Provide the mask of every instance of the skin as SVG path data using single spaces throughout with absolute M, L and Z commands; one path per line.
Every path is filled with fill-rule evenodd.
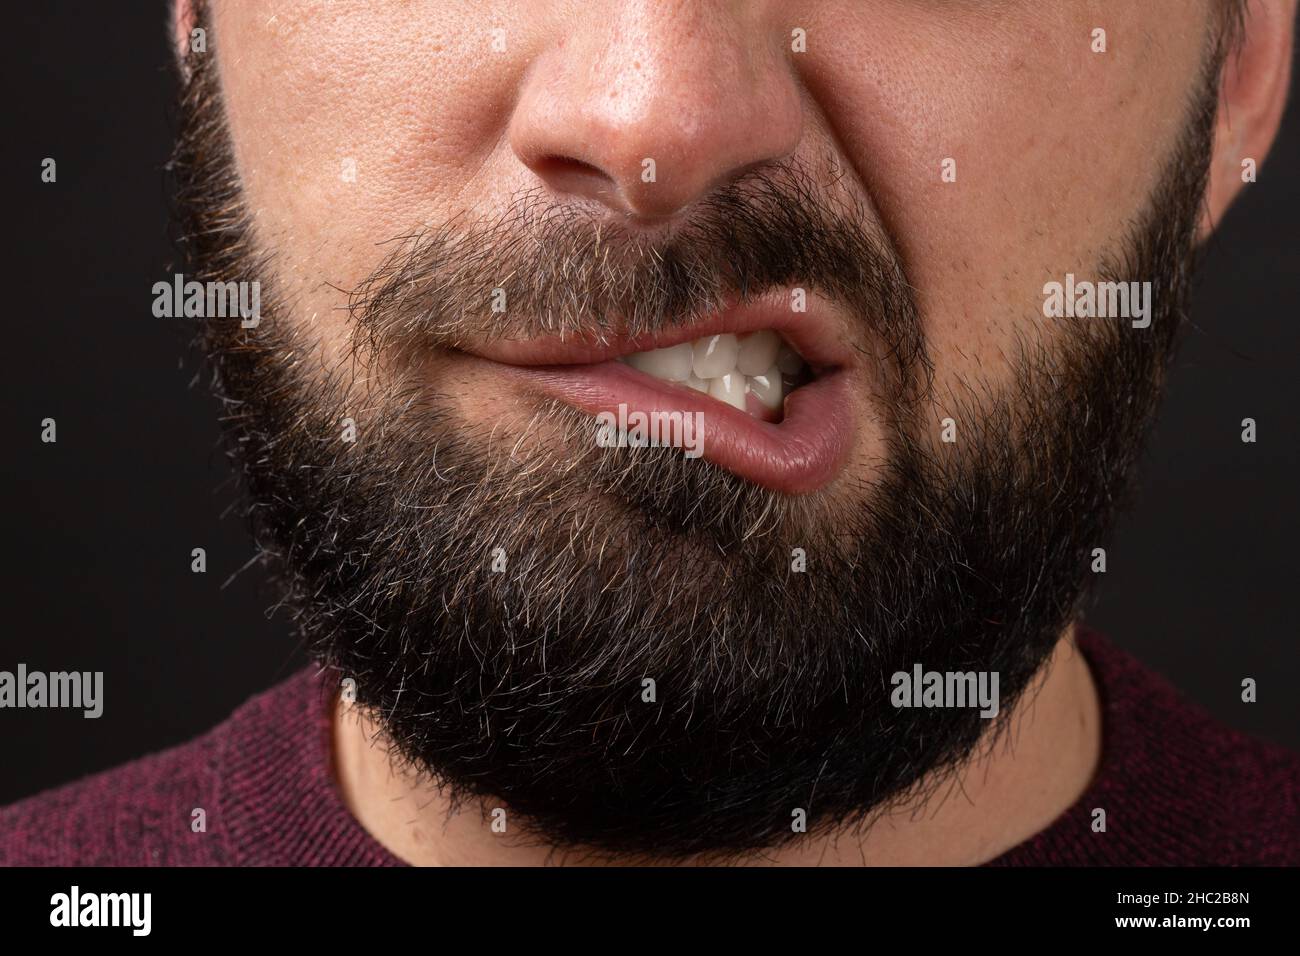
M 345 361 L 350 332 L 343 293 L 376 267 L 390 238 L 462 213 L 487 216 L 507 207 L 513 193 L 538 185 L 646 232 L 665 228 L 717 185 L 760 163 L 795 157 L 830 175 L 828 158 L 893 239 L 915 291 L 936 373 L 931 413 L 936 428 L 967 389 L 1005 386 L 1016 337 L 1054 334 L 1035 314 L 1043 282 L 1094 271 L 1102 254 L 1141 212 L 1185 118 L 1183 111 L 1205 57 L 1212 8 L 1208 0 L 1104 0 L 1052 5 L 1033 0 L 803 0 L 799 1 L 539 0 L 408 0 L 401 2 L 249 0 L 215 6 L 216 53 L 240 175 L 261 244 L 275 251 L 279 279 L 326 367 Z M 1021 707 L 1012 743 L 979 760 L 924 813 L 894 813 L 867 833 L 802 843 L 766 858 L 768 862 L 854 862 L 963 864 L 985 861 L 1041 829 L 1084 791 L 1098 763 L 1100 724 L 1095 688 L 1067 633 L 1043 674 L 1039 693 Z M 495 838 L 474 810 L 446 817 L 444 802 L 392 771 L 366 722 L 341 706 L 336 728 L 336 759 L 341 792 L 364 826 L 398 855 L 416 863 L 540 862 L 548 849 Z M 1241 159 L 1266 157 L 1285 105 L 1296 0 L 1255 0 L 1242 48 L 1226 71 L 1202 235 L 1208 235 L 1241 189 Z M 506 386 L 498 371 L 476 359 L 440 356 L 431 371 L 458 383 L 463 421 L 519 429 L 532 419 L 537 397 Z M 844 474 L 819 494 L 835 496 L 872 479 L 884 438 L 862 385 L 855 441 Z M 807 53 L 789 51 L 794 27 L 807 31 Z M 1091 52 L 1091 31 L 1106 29 L 1108 52 Z M 941 181 L 940 163 L 955 158 L 957 182 Z M 656 160 L 657 182 L 640 180 L 645 157 Z M 506 29 L 504 53 L 491 50 L 492 28 Z M 188 8 L 177 6 L 178 39 L 187 35 Z M 340 176 L 344 159 L 356 160 L 355 183 Z M 843 335 L 860 342 L 863 335 L 846 319 Z

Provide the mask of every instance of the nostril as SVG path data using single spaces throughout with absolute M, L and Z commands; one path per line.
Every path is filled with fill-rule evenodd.
M 596 165 L 574 158 L 561 155 L 546 155 L 535 159 L 529 164 L 536 175 L 556 191 L 607 202 L 618 193 L 616 182 Z

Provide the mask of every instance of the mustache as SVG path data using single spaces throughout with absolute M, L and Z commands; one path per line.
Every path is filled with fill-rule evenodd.
M 596 215 L 588 206 L 554 200 L 540 187 L 518 192 L 500 215 L 472 223 L 459 216 L 440 226 L 388 240 L 393 247 L 377 269 L 347 293 L 356 350 L 378 354 L 435 347 L 458 348 L 475 341 L 560 337 L 605 342 L 609 337 L 652 334 L 691 323 L 700 316 L 778 290 L 797 289 L 838 302 L 857 320 L 904 382 L 913 379 L 918 368 L 930 368 L 915 301 L 897 254 L 860 199 L 836 186 L 834 174 L 819 177 L 804 162 L 793 160 L 759 167 L 701 198 L 682 222 L 664 234 L 650 237 Z

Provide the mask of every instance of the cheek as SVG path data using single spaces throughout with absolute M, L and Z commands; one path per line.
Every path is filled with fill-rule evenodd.
M 917 293 L 940 382 L 1003 376 L 1017 332 L 1039 334 L 1042 285 L 1069 272 L 1088 273 L 1141 208 L 1182 120 L 1185 92 L 1196 72 L 1204 23 L 1189 22 L 1186 0 L 1100 0 L 1087 4 L 1049 4 L 1020 0 L 934 4 L 911 0 L 810 0 L 802 7 L 809 51 L 796 61 L 817 116 L 807 128 L 851 165 L 895 241 Z M 372 2 L 365 0 L 262 2 L 242 0 L 216 5 L 215 44 L 238 165 L 260 242 L 277 252 L 277 277 L 299 320 L 336 353 L 347 339 L 346 295 L 380 260 L 385 241 L 476 206 L 501 209 L 532 179 L 504 142 L 521 79 L 534 59 L 585 23 L 564 18 L 562 4 L 529 0 L 526 18 L 511 0 Z M 1106 29 L 1107 52 L 1093 53 L 1093 29 Z M 1149 23 L 1185 24 L 1154 36 Z
M 944 19 L 911 0 L 886 0 L 872 5 L 827 5 L 820 30 L 830 48 L 809 63 L 808 81 L 860 177 L 866 184 L 902 256 L 917 295 L 936 366 L 939 395 L 961 380 L 1005 382 L 1017 335 L 1052 335 L 1042 318 L 1042 285 L 1070 273 L 1091 274 L 1143 208 L 1184 123 L 1187 94 L 1198 76 L 1205 27 L 1181 0 L 1131 4 L 953 3 Z M 1105 29 L 1106 53 L 1094 52 L 1094 28 Z M 1181 22 L 1187 25 L 1155 35 L 1149 24 Z
M 239 173 L 260 244 L 276 251 L 277 282 L 300 322 L 307 323 L 331 350 L 347 337 L 346 296 L 329 286 L 350 289 L 373 269 L 387 243 L 426 222 L 452 217 L 470 204 L 502 202 L 521 185 L 520 173 L 503 168 L 499 148 L 519 73 L 525 68 L 540 19 L 528 31 L 512 25 L 503 52 L 494 50 L 494 22 L 515 23 L 507 2 L 377 4 L 365 1 L 263 3 L 250 1 L 217 5 L 214 24 L 224 101 Z

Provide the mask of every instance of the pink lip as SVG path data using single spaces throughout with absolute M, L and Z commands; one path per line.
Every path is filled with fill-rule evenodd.
M 523 386 L 594 415 L 607 411 L 617 416 L 620 404 L 632 411 L 702 413 L 702 455 L 706 459 L 762 487 L 790 494 L 808 494 L 830 483 L 843 465 L 856 433 L 848 370 L 858 359 L 844 332 L 843 319 L 830 303 L 809 294 L 806 312 L 792 311 L 788 289 L 742 303 L 733 300 L 727 307 L 690 324 L 647 336 L 607 336 L 605 340 L 547 338 L 522 341 L 496 340 L 465 348 L 471 354 L 490 361 Z M 777 330 L 803 357 L 818 377 L 786 396 L 781 422 L 771 423 L 682 385 L 659 380 L 613 359 L 630 354 L 724 333 L 742 334 L 763 329 Z
M 726 308 L 702 317 L 691 324 L 666 329 L 656 334 L 632 337 L 609 334 L 603 342 L 587 338 L 567 338 L 553 337 L 524 340 L 495 340 L 466 347 L 466 351 L 502 364 L 520 366 L 594 364 L 632 353 L 667 347 L 708 336 L 726 333 L 741 334 L 767 329 L 778 331 L 816 372 L 853 364 L 856 356 L 845 340 L 842 324 L 836 312 L 823 300 L 809 293 L 806 312 L 793 312 L 788 295 L 777 294 L 762 296 L 742 305 L 733 300 Z
M 617 414 L 620 403 L 629 411 L 702 413 L 702 457 L 760 486 L 790 494 L 806 494 L 829 484 L 841 468 L 854 435 L 854 422 L 848 401 L 848 377 L 841 370 L 829 373 L 792 392 L 785 400 L 783 421 L 772 424 L 687 387 L 661 381 L 614 360 L 596 364 L 534 367 L 501 366 L 506 373 L 545 394 L 594 415 L 605 411 Z

